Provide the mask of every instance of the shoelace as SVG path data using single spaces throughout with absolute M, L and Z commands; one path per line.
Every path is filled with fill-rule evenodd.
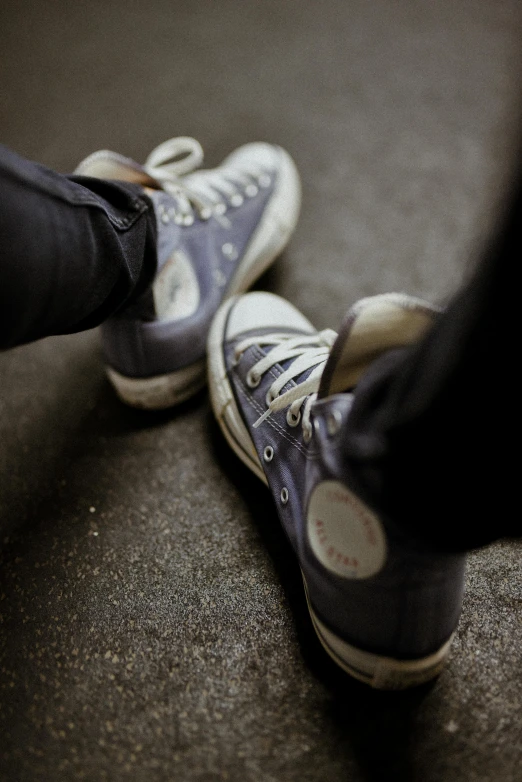
M 198 141 L 189 137 L 178 137 L 163 142 L 151 152 L 141 169 L 164 190 L 176 199 L 176 208 L 171 211 L 164 208 L 160 210 L 160 218 L 164 222 L 169 222 L 171 216 L 177 224 L 190 225 L 194 220 L 194 210 L 202 220 L 208 220 L 213 214 L 223 223 L 228 225 L 229 221 L 224 216 L 227 210 L 227 205 L 222 198 L 227 198 L 231 206 L 237 207 L 241 205 L 246 197 L 254 197 L 259 192 L 259 188 L 267 188 L 271 182 L 270 175 L 260 165 L 250 164 L 247 172 L 232 163 L 214 170 L 202 170 L 191 173 L 203 163 L 204 152 Z
M 246 381 L 249 387 L 254 388 L 258 386 L 263 375 L 275 365 L 293 359 L 291 364 L 271 385 L 266 396 L 267 409 L 253 425 L 255 429 L 272 414 L 288 407 L 287 422 L 290 426 L 297 426 L 302 420 L 303 436 L 307 443 L 313 434 L 310 416 L 312 406 L 316 399 L 323 370 L 337 335 L 332 329 L 326 329 L 314 335 L 291 336 L 283 333 L 278 333 L 249 337 L 241 341 L 235 348 L 235 358 L 238 362 L 242 354 L 252 345 L 273 346 L 266 356 L 253 365 L 247 374 Z M 311 368 L 312 370 L 306 379 L 281 394 L 283 387 Z

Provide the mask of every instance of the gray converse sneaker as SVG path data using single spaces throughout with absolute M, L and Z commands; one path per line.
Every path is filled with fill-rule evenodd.
M 229 300 L 218 310 L 209 335 L 209 383 L 214 413 L 229 444 L 246 465 L 268 485 L 274 497 L 280 519 L 299 560 L 313 626 L 326 651 L 347 673 L 379 689 L 398 689 L 420 684 L 437 675 L 446 659 L 461 607 L 464 571 L 464 556 L 423 551 L 361 499 L 355 489 L 355 482 L 341 448 L 353 398 L 352 390 L 369 363 L 384 351 L 416 342 L 432 322 L 434 309 L 420 301 L 394 293 L 362 300 L 348 313 L 338 336 L 330 330 L 319 332 L 289 302 L 271 294 L 255 292 Z
M 158 227 L 158 271 L 150 293 L 102 325 L 102 339 L 109 377 L 121 399 L 134 406 L 153 409 L 165 408 L 182 401 L 202 387 L 206 378 L 205 349 L 211 319 L 224 298 L 246 290 L 268 267 L 286 245 L 296 225 L 300 204 L 300 181 L 294 162 L 283 149 L 264 143 L 252 143 L 239 148 L 216 169 L 194 171 L 203 161 L 203 152 L 198 142 L 190 138 L 176 138 L 156 147 L 143 166 L 112 152 L 99 151 L 86 158 L 77 168 L 75 173 L 87 176 L 136 182 L 146 187 L 155 207 Z

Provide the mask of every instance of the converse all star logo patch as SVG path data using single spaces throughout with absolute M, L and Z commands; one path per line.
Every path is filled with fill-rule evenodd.
M 307 529 L 310 546 L 322 565 L 335 574 L 345 578 L 358 579 L 368 578 L 382 570 L 386 557 L 386 540 L 384 530 L 377 516 L 340 482 L 334 481 L 324 481 L 316 486 L 312 493 L 309 503 L 307 517 Z

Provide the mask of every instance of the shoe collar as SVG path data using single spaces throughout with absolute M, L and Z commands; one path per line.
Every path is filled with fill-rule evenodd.
M 419 341 L 432 325 L 441 310 L 425 301 L 399 293 L 387 293 L 361 299 L 350 309 L 344 319 L 323 372 L 318 395 L 319 399 L 350 390 L 357 384 L 371 362 L 388 350 L 407 346 Z
M 202 164 L 203 158 L 203 151 L 200 144 L 195 139 L 188 137 L 181 137 L 171 139 L 159 145 L 152 151 L 143 166 L 133 160 L 111 150 L 101 150 L 91 154 L 77 166 L 75 173 L 80 175 L 131 182 L 155 189 L 162 189 L 166 183 L 173 183 L 178 184 L 181 178 Z

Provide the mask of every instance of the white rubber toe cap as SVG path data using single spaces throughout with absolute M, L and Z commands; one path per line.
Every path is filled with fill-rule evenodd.
M 232 165 L 247 169 L 252 165 L 264 168 L 278 168 L 284 151 L 280 147 L 264 142 L 251 142 L 240 147 L 233 152 L 223 161 L 223 165 Z
M 236 300 L 231 308 L 225 335 L 226 340 L 232 339 L 247 331 L 269 328 L 275 331 L 288 328 L 311 333 L 315 333 L 316 329 L 294 306 L 284 299 L 271 293 L 255 291 L 244 295 Z

